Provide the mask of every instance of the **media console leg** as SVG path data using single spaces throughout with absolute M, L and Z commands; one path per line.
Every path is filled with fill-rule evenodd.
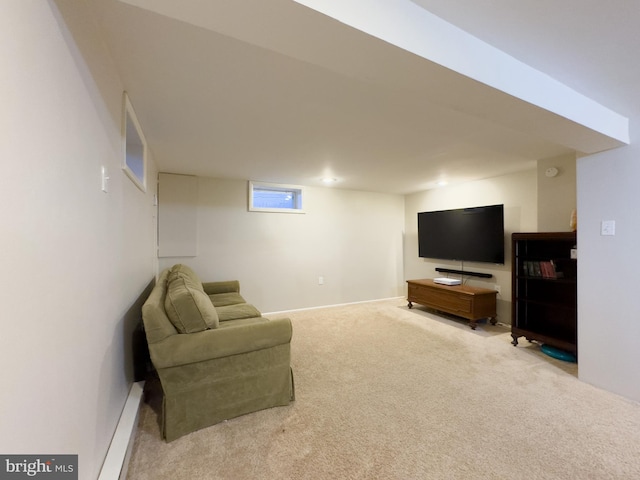
M 517 346 L 518 344 L 518 337 L 512 334 L 511 337 L 512 335 L 513 341 L 511 343 L 513 344 L 511 345 Z
M 411 301 L 408 301 L 408 305 L 407 305 L 410 310 L 413 306 L 413 305 Z
M 496 325 L 497 323 L 497 318 L 493 317 L 491 317 L 490 320 L 491 325 Z
M 470 321 L 469 325 L 472 330 L 476 330 L 477 325 L 475 320 L 470 320 Z

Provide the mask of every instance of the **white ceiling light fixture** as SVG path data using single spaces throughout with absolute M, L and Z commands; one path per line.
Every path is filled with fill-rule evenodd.
M 329 185 L 337 182 L 337 179 L 332 177 L 325 177 L 321 179 L 323 183 Z

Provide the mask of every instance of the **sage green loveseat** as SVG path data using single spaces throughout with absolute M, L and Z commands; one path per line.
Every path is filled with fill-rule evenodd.
M 163 392 L 162 417 L 162 435 L 168 442 L 193 431 L 248 413 L 276 406 L 288 405 L 294 398 L 293 374 L 290 365 L 290 345 L 292 326 L 288 318 L 270 320 L 262 316 L 255 307 L 245 302 L 239 291 L 239 282 L 235 281 L 202 283 L 192 269 L 184 265 L 175 265 L 161 273 L 156 284 L 142 308 L 143 319 L 151 360 L 158 374 Z

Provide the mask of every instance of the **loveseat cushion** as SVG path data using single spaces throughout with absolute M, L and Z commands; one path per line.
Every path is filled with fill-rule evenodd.
M 223 293 L 213 294 L 207 295 L 215 307 L 219 307 L 238 304 L 246 303 L 246 300 L 238 293 L 232 292 L 234 293 Z
M 239 293 L 240 289 L 239 280 L 229 280 L 227 281 L 221 281 L 203 282 L 203 286 L 204 292 L 210 295 L 216 294 L 233 293 Z
M 165 309 L 168 317 L 179 333 L 193 333 L 218 327 L 219 323 L 218 313 L 209 298 L 203 291 L 197 288 L 197 284 L 187 277 L 182 275 L 175 275 L 168 278 L 167 290 L 165 302 Z
M 261 314 L 253 305 L 245 303 L 217 307 L 215 306 L 220 322 L 239 319 L 258 317 L 261 317 Z
M 175 264 L 170 271 L 167 279 L 169 283 L 177 277 L 183 277 L 189 279 L 192 283 L 194 287 L 203 292 L 204 292 L 203 285 L 200 279 L 193 269 L 186 265 L 182 264 Z
M 237 327 L 243 325 L 252 325 L 271 321 L 267 318 L 263 317 L 251 317 L 249 318 L 236 319 L 225 321 L 221 321 L 219 325 L 219 329 L 232 328 Z

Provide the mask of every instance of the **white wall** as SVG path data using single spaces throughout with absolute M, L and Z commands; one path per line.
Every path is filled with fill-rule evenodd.
M 0 56 L 3 60 L 0 89 L 3 93 L 0 111 L 2 174 L 0 178 L 0 249 L 4 274 L 0 296 L 2 311 L 0 395 L 0 453 L 79 454 L 79 479 L 97 478 L 133 378 L 131 335 L 139 316 L 140 298 L 155 275 L 155 215 L 152 203 L 154 181 L 147 195 L 136 188 L 120 169 L 122 155 L 121 116 L 123 88 L 97 34 L 97 27 L 86 13 L 84 1 L 5 0 L 0 5 Z M 111 177 L 109 194 L 101 191 L 101 166 L 107 166 Z M 151 179 L 156 174 L 152 163 Z
M 537 161 L 538 212 L 538 231 L 545 232 L 563 232 L 570 231 L 570 221 L 572 212 L 576 209 L 576 154 L 569 154 Z M 556 176 L 552 177 L 547 176 L 546 171 L 550 168 L 556 168 L 558 172 Z
M 501 293 L 497 297 L 498 321 L 511 324 L 511 232 L 537 232 L 537 174 L 535 168 L 522 172 L 454 186 L 430 190 L 407 196 L 405 206 L 405 262 L 404 267 L 406 279 L 432 278 L 442 275 L 434 271 L 436 267 L 461 269 L 461 262 L 455 262 L 418 258 L 417 212 L 439 210 L 498 204 L 504 204 L 505 219 L 505 265 L 465 262 L 463 269 L 467 270 L 492 274 L 494 278 L 486 279 L 468 277 L 467 284 L 492 289 L 496 284 L 500 286 Z
M 640 116 L 640 112 L 630 120 L 632 141 L 630 146 L 579 159 L 577 164 L 578 194 L 578 341 L 579 375 L 582 380 L 640 402 L 640 303 L 638 297 L 640 254 L 637 243 L 640 236 L 640 215 L 638 209 L 640 202 L 640 149 L 638 145 Z M 615 236 L 600 236 L 600 227 L 603 220 L 615 220 Z
M 204 281 L 239 279 L 243 296 L 263 312 L 268 312 L 386 298 L 403 295 L 402 260 L 402 241 L 404 200 L 402 196 L 307 186 L 304 199 L 304 214 L 249 212 L 247 208 L 247 181 L 199 178 L 198 237 L 198 255 L 194 257 L 176 257 L 160 259 L 163 268 L 179 262 L 192 266 Z M 163 184 L 160 188 L 160 209 L 163 201 Z M 320 276 L 324 277 L 324 285 L 317 284 Z M 160 230 L 172 227 L 160 224 Z
M 159 205 L 158 216 L 158 223 L 163 226 L 158 233 L 158 257 L 197 256 L 198 248 L 198 240 L 197 236 L 198 226 L 198 177 L 191 175 L 185 175 L 161 173 L 158 176 L 158 186 L 159 196 L 162 200 Z

